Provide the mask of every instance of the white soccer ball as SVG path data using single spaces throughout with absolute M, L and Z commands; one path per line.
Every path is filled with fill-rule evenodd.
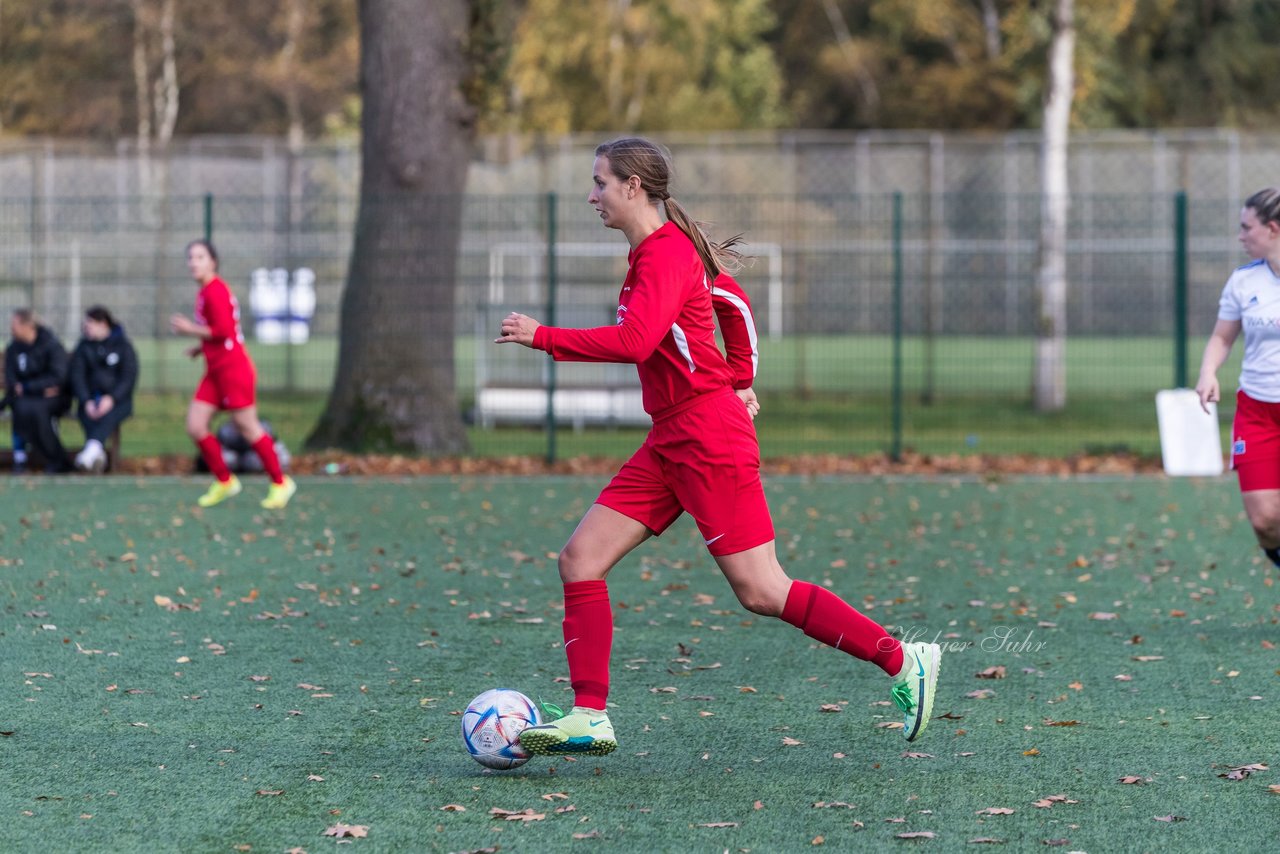
M 484 692 L 473 699 L 462 716 L 461 727 L 463 743 L 473 759 L 486 767 L 502 770 L 516 768 L 528 761 L 531 756 L 519 745 L 518 736 L 527 726 L 542 724 L 541 715 L 536 705 L 525 695 L 513 689 L 495 688 Z

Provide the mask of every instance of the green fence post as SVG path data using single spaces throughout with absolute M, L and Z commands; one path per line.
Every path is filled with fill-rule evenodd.
M 890 457 L 895 462 L 901 461 L 903 421 L 902 403 L 903 397 L 903 249 L 902 245 L 903 219 L 903 198 L 901 192 L 894 192 L 892 199 L 892 256 L 893 290 L 892 306 L 893 314 L 892 375 L 892 441 Z
M 548 192 L 546 198 L 547 234 L 547 292 L 546 323 L 551 326 L 556 325 L 557 257 L 557 197 L 555 192 Z M 546 416 L 547 444 L 546 463 L 554 464 L 557 456 L 556 447 L 557 434 L 554 401 L 554 394 L 556 386 L 556 365 L 554 359 L 548 357 L 545 362 L 547 366 L 547 391 Z
M 213 232 L 213 194 L 207 191 L 204 196 L 204 203 L 203 207 L 204 215 L 204 238 L 206 242 L 211 243 Z
M 1178 192 L 1175 196 L 1174 321 L 1174 388 L 1187 388 L 1188 325 L 1187 321 L 1188 305 L 1188 214 L 1187 195 L 1184 189 Z

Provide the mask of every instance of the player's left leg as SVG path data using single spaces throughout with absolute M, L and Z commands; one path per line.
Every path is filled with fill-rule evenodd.
M 261 506 L 267 509 L 283 509 L 297 490 L 295 481 L 284 474 L 274 446 L 274 440 L 263 428 L 257 412 L 256 405 L 251 404 L 230 411 L 229 416 L 240 433 L 258 455 L 271 481 L 267 497 L 261 502 Z
M 739 600 L 748 610 L 762 615 L 777 617 L 803 631 L 807 636 L 862 660 L 874 663 L 895 681 L 890 695 L 904 715 L 904 735 L 910 742 L 924 732 L 931 714 L 940 662 L 940 647 L 931 643 L 902 643 L 887 633 L 883 627 L 854 608 L 833 592 L 812 583 L 789 578 L 777 560 L 774 540 L 743 551 L 714 557 Z

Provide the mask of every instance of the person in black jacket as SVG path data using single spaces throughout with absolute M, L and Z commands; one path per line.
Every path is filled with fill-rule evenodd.
M 12 340 L 5 352 L 5 385 L 13 410 L 14 431 L 27 443 L 28 448 L 41 454 L 48 473 L 61 473 L 69 469 L 64 449 L 57 432 L 57 418 L 66 412 L 69 404 L 64 389 L 68 360 L 66 351 L 54 333 L 39 323 L 30 309 L 21 308 L 14 311 L 11 318 Z
M 76 469 L 100 473 L 105 470 L 108 462 L 104 444 L 123 421 L 133 413 L 132 397 L 138 374 L 138 362 L 136 353 L 124 330 L 105 307 L 93 306 L 88 310 L 82 323 L 83 336 L 71 357 L 68 379 L 71 394 L 78 403 L 78 415 L 86 437 L 85 447 L 75 458 Z

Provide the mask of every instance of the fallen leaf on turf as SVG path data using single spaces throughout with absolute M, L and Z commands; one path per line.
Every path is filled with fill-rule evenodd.
M 465 812 L 467 807 L 457 804 L 447 804 L 439 808 L 441 811 L 460 812 Z
M 1139 656 L 1131 656 L 1132 660 L 1140 662 L 1148 662 L 1164 660 L 1164 656 L 1150 655 L 1143 655 Z
M 677 688 L 673 686 L 668 686 L 666 687 L 655 687 L 649 689 L 651 693 L 677 693 Z
M 1070 844 L 1070 839 L 1059 838 L 1057 839 L 1049 839 L 1043 840 L 1043 844 L 1052 847 L 1058 847 L 1065 846 Z
M 742 693 L 757 693 L 757 689 L 752 686 L 738 686 L 738 690 Z
M 887 721 L 875 724 L 875 728 L 903 729 L 905 723 L 898 721 Z
M 964 719 L 964 715 L 957 715 L 951 712 L 946 713 L 938 716 L 936 719 L 947 720 L 960 720 Z
M 1114 620 L 1117 616 L 1117 614 L 1110 612 L 1093 612 L 1089 614 L 1089 619 L 1093 620 L 1102 621 Z
M 560 800 L 567 800 L 569 796 L 564 792 L 553 792 L 539 796 L 544 800 L 551 801 L 559 799 Z
M 285 790 L 257 790 L 254 794 L 261 796 L 277 796 L 283 794 Z
M 975 674 L 976 677 L 982 679 L 1002 679 L 1006 677 L 1006 667 L 1002 665 L 996 665 L 985 669 Z
M 847 808 L 851 809 L 855 808 L 855 804 L 844 802 L 829 802 L 821 801 L 813 804 L 813 807 L 822 809 L 829 808 Z
M 1143 784 L 1143 777 L 1129 775 L 1127 776 L 1123 776 L 1117 781 L 1122 784 Z
M 837 704 L 821 704 L 818 711 L 830 713 L 838 713 L 843 711 L 843 707 Z
M 1007 840 L 1003 839 L 986 837 L 979 837 L 968 840 L 968 844 L 1005 844 Z
M 1268 765 L 1260 763 L 1251 763 L 1253 764 L 1244 765 L 1231 768 L 1227 773 L 1220 774 L 1217 776 L 1230 780 L 1243 780 L 1248 778 L 1254 771 L 1264 771 L 1268 770 Z
M 803 742 L 799 740 L 787 736 L 782 738 L 782 744 L 785 746 L 799 746 L 803 744 Z
M 1268 790 L 1270 793 L 1280 795 L 1280 784 L 1273 784 L 1268 787 Z
M 576 811 L 576 806 L 570 804 L 565 806 L 554 809 L 557 814 L 561 814 Z
M 755 800 L 753 804 L 753 810 L 760 810 L 764 808 L 763 802 L 759 800 Z
M 1079 691 L 1083 690 L 1083 684 L 1078 681 L 1074 681 L 1067 686 L 1073 690 Z
M 1011 815 L 1015 813 L 1015 810 L 1010 808 L 989 807 L 978 811 L 974 814 L 981 815 Z
M 924 758 L 933 758 L 935 757 L 931 754 L 921 752 L 905 751 L 901 754 L 901 758 L 923 759 Z
M 322 782 L 326 779 L 324 777 L 317 775 L 311 774 L 306 777 L 306 781 Z
M 368 834 L 368 826 L 356 825 L 348 825 L 339 823 L 332 826 L 323 831 L 322 835 L 338 838 L 365 838 Z
M 532 808 L 528 808 L 522 811 L 515 811 L 505 810 L 494 807 L 488 813 L 495 818 L 501 818 L 507 821 L 539 821 L 545 819 L 545 813 L 536 813 Z
M 600 838 L 601 834 L 596 829 L 589 832 L 585 832 L 575 833 L 571 835 L 573 839 L 577 839 L 582 840 Z
M 933 832 L 925 831 L 919 831 L 915 832 L 907 832 L 896 834 L 896 837 L 902 839 L 931 839 L 935 838 L 935 834 Z
M 1133 676 L 1126 674 L 1118 674 L 1113 678 L 1117 681 L 1128 682 L 1133 680 Z
M 1172 823 L 1173 822 L 1187 821 L 1186 817 L 1174 815 L 1168 815 L 1166 816 L 1162 816 L 1152 817 L 1155 821 Z
M 995 696 L 995 692 L 990 689 L 979 689 L 974 691 L 970 692 L 965 695 L 966 698 L 979 699 L 987 699 Z
M 1077 804 L 1078 800 L 1069 799 L 1064 795 L 1050 795 L 1033 802 L 1032 806 L 1039 808 L 1051 808 L 1055 803 Z
M 323 690 L 323 686 L 315 685 L 303 682 L 296 685 L 297 688 L 310 691 L 316 691 Z M 424 700 L 419 702 L 429 702 L 434 698 L 424 698 Z
M 269 681 L 271 677 L 268 675 L 252 675 L 247 678 L 251 681 L 259 683 Z
M 739 822 L 713 822 L 711 823 L 703 823 L 696 825 L 697 827 L 712 828 L 720 828 L 739 827 Z
M 1072 720 L 1054 721 L 1046 718 L 1043 722 L 1043 726 L 1058 727 L 1067 727 L 1078 726 L 1080 722 L 1076 720 Z
M 1040 751 L 1036 748 L 1032 748 L 1023 752 L 1023 756 L 1036 756 L 1040 755 Z

